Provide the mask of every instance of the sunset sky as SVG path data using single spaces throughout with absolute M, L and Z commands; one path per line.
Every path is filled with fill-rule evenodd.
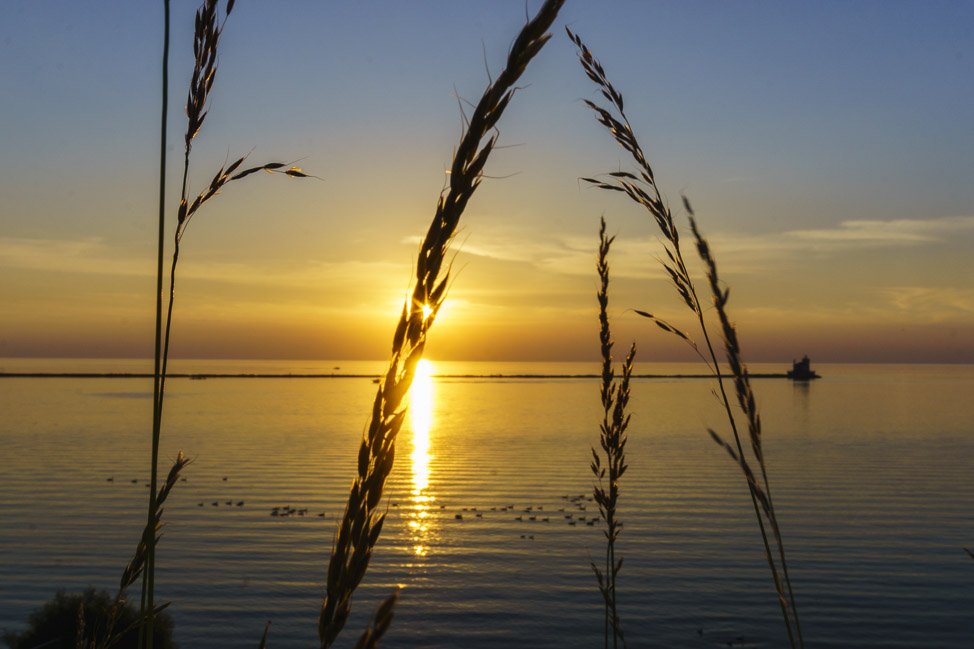
M 781 363 L 806 352 L 816 360 L 838 362 L 974 362 L 974 2 L 604 2 L 569 0 L 545 49 L 532 64 L 500 125 L 501 143 L 461 223 L 452 290 L 431 337 L 429 356 L 445 360 L 586 360 L 597 356 L 595 252 L 600 214 L 618 238 L 612 256 L 611 306 L 618 340 L 637 340 L 643 360 L 683 360 L 688 355 L 630 309 L 650 310 L 681 324 L 688 321 L 658 267 L 660 248 L 649 219 L 619 196 L 583 186 L 577 179 L 627 167 L 628 161 L 580 101 L 595 96 L 562 29 L 567 24 L 587 41 L 625 97 L 630 119 L 674 208 L 687 193 L 722 267 L 748 359 Z M 426 230 L 461 130 L 462 101 L 476 101 L 537 0 L 481 2 L 251 2 L 239 1 L 226 26 L 211 110 L 193 150 L 191 184 L 197 192 L 225 160 L 252 151 L 250 161 L 292 161 L 322 180 L 299 180 L 261 175 L 230 186 L 195 218 L 183 241 L 172 354 L 192 358 L 378 359 L 385 357 L 413 268 L 418 237 Z M 162 1 L 6 2 L 0 16 L 0 357 L 146 357 L 152 355 Z M 173 1 L 168 218 L 176 213 L 195 2 Z

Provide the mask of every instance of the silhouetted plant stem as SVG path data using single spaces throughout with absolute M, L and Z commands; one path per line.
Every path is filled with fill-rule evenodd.
M 747 421 L 751 448 L 761 472 L 761 485 L 756 484 L 746 460 L 744 467 L 762 536 L 765 542 L 766 553 L 779 597 L 779 602 L 786 617 L 789 612 L 794 620 L 795 630 L 792 638 L 792 629 L 788 625 L 789 637 L 793 644 L 797 638 L 799 646 L 804 646 L 800 623 L 784 550 L 784 546 L 775 510 L 763 452 L 761 424 L 747 368 L 744 363 L 736 330 L 726 310 L 730 289 L 722 289 L 715 259 L 697 224 L 693 210 L 685 196 L 684 203 L 699 255 L 707 268 L 707 277 L 724 337 L 726 356 L 733 376 L 738 404 Z M 780 562 L 781 577 L 775 567 L 759 508 L 759 502 L 774 536 Z M 733 426 L 734 435 L 739 458 L 745 458 L 737 428 Z M 728 417 L 732 419 L 729 401 L 721 383 L 723 401 Z M 781 582 L 782 575 L 789 599 L 785 600 Z
M 739 458 L 745 457 L 740 433 L 724 383 L 724 376 L 710 334 L 704 315 L 703 305 L 698 296 L 695 282 L 689 280 L 685 285 L 689 292 L 694 313 L 710 360 L 709 364 L 716 380 L 720 397 L 720 402 L 730 427 Z M 777 567 L 773 560 L 773 556 L 769 538 L 753 483 L 748 479 L 748 486 L 754 512 L 764 546 L 765 554 L 777 593 L 783 593 L 781 581 Z M 718 301 L 722 292 L 717 281 L 715 260 L 710 257 L 709 262 L 712 266 L 713 273 L 708 272 L 708 278 L 714 302 Z M 691 226 L 698 248 L 705 243 L 698 229 L 688 199 L 684 198 L 684 204 L 687 210 Z M 679 238 L 675 237 L 674 245 L 675 257 L 680 273 L 688 279 L 689 275 L 679 243 Z M 763 457 L 758 459 L 764 478 L 766 492 L 770 495 Z M 786 601 L 779 596 L 779 604 L 786 621 L 789 617 Z M 791 624 L 785 624 L 791 646 L 795 645 Z M 726 326 L 730 324 L 722 307 L 718 307 L 722 323 L 726 320 Z M 775 531 L 779 549 L 781 551 L 780 535 Z M 787 570 L 783 554 L 781 554 L 783 570 Z M 777 528 L 776 519 L 770 521 L 772 528 Z M 654 182 L 653 187 L 657 192 L 657 198 L 662 201 Z M 794 613 L 797 626 L 797 612 Z M 791 596 L 790 581 L 788 587 Z M 704 258 L 705 264 L 709 260 Z
M 228 183 L 261 171 L 301 178 L 308 177 L 301 169 L 281 162 L 272 162 L 238 171 L 247 156 L 240 157 L 228 166 L 221 167 L 206 188 L 190 203 L 188 193 L 188 181 L 192 143 L 204 123 L 208 98 L 217 73 L 217 50 L 222 29 L 234 6 L 234 0 L 227 0 L 223 23 L 218 18 L 218 0 L 205 0 L 196 12 L 193 44 L 194 66 L 186 103 L 187 127 L 184 138 L 184 165 L 170 273 L 168 302 L 164 329 L 162 323 L 162 298 L 165 225 L 165 202 L 166 126 L 168 101 L 169 1 L 165 0 L 165 41 L 163 59 L 163 109 L 157 282 L 154 379 L 150 494 L 147 525 L 157 518 L 159 503 L 156 496 L 159 452 L 175 293 L 175 281 L 181 241 L 190 220 L 207 201 L 215 196 Z M 154 614 L 154 589 L 156 536 L 148 537 L 140 613 L 146 621 L 139 636 L 141 648 L 152 649 Z
M 91 643 L 92 649 L 109 649 L 123 636 L 130 631 L 131 626 L 116 633 L 115 628 L 118 617 L 125 600 L 125 591 L 143 576 L 148 566 L 149 548 L 157 542 L 162 530 L 162 508 L 176 484 L 182 471 L 190 461 L 180 452 L 169 471 L 166 480 L 160 488 L 155 499 L 156 506 L 154 518 L 147 522 L 132 558 L 123 571 L 101 643 Z M 157 613 L 169 605 L 165 604 L 142 612 L 133 626 L 147 627 L 150 618 L 154 620 Z M 140 632 L 139 639 L 140 643 L 144 640 Z
M 511 48 L 505 68 L 487 88 L 474 110 L 454 154 L 447 189 L 440 195 L 433 218 L 420 247 L 412 290 L 404 305 L 393 337 L 390 363 L 375 395 L 370 421 L 359 447 L 357 470 L 342 519 L 337 530 L 327 570 L 326 591 L 319 617 L 319 641 L 322 649 L 332 646 L 343 629 L 350 614 L 352 596 L 365 575 L 385 519 L 385 513 L 380 506 L 385 482 L 393 466 L 396 439 L 406 413 L 402 402 L 412 383 L 416 366 L 422 357 L 428 333 L 442 304 L 449 281 L 449 268 L 444 269 L 447 253 L 464 210 L 483 178 L 483 169 L 497 141 L 496 125 L 517 89 L 515 85 L 529 63 L 551 37 L 545 33 L 557 16 L 564 0 L 546 0 L 534 18 L 524 26 Z
M 147 526 L 152 525 L 157 507 L 158 456 L 159 451 L 161 395 L 160 388 L 162 380 L 161 358 L 162 318 L 162 293 L 164 264 L 166 172 L 167 158 L 168 88 L 168 71 L 170 36 L 170 0 L 163 0 L 164 10 L 164 44 L 162 62 L 162 78 L 158 224 L 157 255 L 157 268 L 155 302 L 154 369 L 150 481 L 150 494 L 147 512 Z M 145 632 L 148 631 L 148 646 L 152 643 L 153 618 L 151 611 L 153 607 L 152 584 L 149 575 L 154 574 L 155 536 L 151 535 L 147 545 L 146 568 L 143 578 L 139 613 L 144 616 L 148 613 L 148 621 L 139 636 L 139 647 L 145 646 Z
M 626 646 L 617 607 L 617 579 L 623 560 L 616 560 L 616 541 L 621 531 L 621 524 L 616 516 L 620 481 L 627 468 L 625 457 L 626 433 L 631 417 L 627 411 L 630 393 L 630 384 L 635 354 L 635 345 L 631 346 L 623 364 L 621 380 L 615 381 L 611 352 L 614 345 L 607 313 L 609 278 L 608 254 L 614 238 L 606 236 L 606 224 L 603 217 L 600 222 L 597 270 L 601 284 L 597 296 L 599 307 L 601 366 L 600 398 L 603 408 L 603 420 L 600 426 L 600 445 L 605 455 L 605 463 L 593 446 L 591 469 L 596 480 L 592 491 L 605 525 L 606 547 L 604 573 L 592 562 L 592 566 L 604 601 L 604 648 L 608 649 L 610 628 L 612 632 L 612 647 L 617 648 L 620 642 Z
M 609 275 L 607 257 L 613 238 L 607 238 L 605 233 L 606 225 L 602 217 L 599 234 L 600 242 L 597 263 L 597 270 L 600 280 L 600 289 L 597 295 L 599 306 L 600 338 L 600 349 L 602 363 L 600 397 L 603 408 L 603 421 L 601 425 L 602 436 L 608 430 L 614 387 L 614 373 L 611 354 L 612 342 L 607 312 Z M 608 649 L 611 607 L 609 593 L 602 581 L 601 575 L 596 572 L 604 602 L 604 648 Z M 593 459 L 592 470 L 599 482 L 605 474 L 600 465 L 600 459 L 594 448 L 592 448 Z M 604 571 L 606 576 L 610 575 L 612 542 L 606 546 Z M 600 503 L 600 513 L 602 513 L 602 508 Z
M 585 103 L 596 113 L 596 118 L 610 133 L 617 143 L 631 155 L 635 163 L 635 173 L 620 171 L 608 173 L 608 180 L 582 179 L 600 188 L 623 193 L 649 212 L 663 236 L 662 243 L 666 257 L 661 263 L 681 299 L 693 313 L 703 336 L 707 352 L 706 357 L 687 334 L 650 313 L 636 310 L 638 314 L 648 318 L 665 331 L 685 341 L 710 367 L 716 378 L 722 403 L 734 440 L 733 447 L 713 430 L 708 431 L 713 439 L 724 448 L 739 467 L 745 477 L 790 644 L 795 649 L 804 647 L 802 635 L 779 527 L 772 499 L 762 447 L 760 420 L 748 373 L 742 358 L 736 332 L 726 311 L 729 289 L 722 288 L 717 273 L 716 263 L 696 224 L 689 202 L 684 198 L 698 253 L 706 266 L 709 286 L 722 329 L 726 357 L 733 376 L 738 408 L 747 421 L 751 452 L 760 469 L 760 481 L 756 478 L 743 446 L 741 435 L 726 388 L 695 284 L 686 266 L 680 243 L 679 231 L 656 183 L 654 173 L 638 142 L 624 110 L 623 97 L 609 81 L 602 66 L 577 35 L 568 30 L 568 35 L 578 49 L 579 60 L 586 74 L 598 87 L 602 96 L 609 102 L 610 110 L 585 99 Z M 772 535 L 778 552 L 772 550 Z
M 258 646 L 258 649 L 266 649 L 267 645 L 271 621 L 268 621 L 265 626 L 261 639 Z
M 394 609 L 399 597 L 399 590 L 398 588 L 379 605 L 373 616 L 372 620 L 355 645 L 355 649 L 376 649 L 380 641 L 391 624 L 393 616 Z

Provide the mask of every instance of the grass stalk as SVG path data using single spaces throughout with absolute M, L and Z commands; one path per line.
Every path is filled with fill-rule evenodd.
M 269 620 L 265 625 L 265 627 L 261 639 L 258 646 L 258 649 L 266 649 L 268 640 L 271 623 Z
M 613 648 L 626 644 L 617 607 L 617 578 L 622 566 L 622 558 L 616 559 L 616 544 L 622 525 L 617 513 L 620 479 L 628 467 L 625 456 L 626 434 L 631 416 L 628 412 L 631 378 L 636 349 L 634 343 L 630 348 L 623 363 L 621 380 L 615 381 L 612 354 L 613 344 L 607 310 L 608 305 L 609 269 L 607 258 L 614 238 L 606 236 L 606 224 L 603 217 L 600 222 L 597 270 L 601 284 L 597 296 L 599 307 L 601 366 L 600 398 L 603 408 L 603 419 L 600 425 L 600 447 L 605 455 L 604 464 L 601 454 L 592 446 L 592 462 L 590 467 L 596 480 L 593 490 L 594 498 L 599 507 L 600 516 L 605 524 L 606 549 L 603 570 L 595 562 L 591 562 L 604 602 L 604 648 L 608 649 L 611 630 Z
M 156 505 L 153 518 L 147 522 L 131 559 L 123 570 L 116 593 L 108 613 L 108 618 L 104 629 L 85 629 L 83 613 L 79 612 L 79 624 L 75 645 L 83 649 L 110 649 L 128 634 L 141 628 L 147 623 L 150 611 L 141 611 L 135 622 L 120 631 L 116 629 L 120 613 L 125 604 L 127 590 L 143 576 L 147 566 L 150 547 L 156 543 L 161 535 L 163 507 L 179 478 L 182 471 L 190 461 L 180 452 L 170 469 L 166 479 L 155 496 L 154 501 Z M 169 605 L 164 604 L 160 606 L 154 606 L 150 613 L 153 618 Z
M 416 366 L 422 357 L 427 336 L 445 296 L 450 273 L 444 266 L 448 250 L 465 207 L 482 180 L 484 167 L 497 142 L 496 125 L 517 89 L 515 85 L 529 63 L 551 37 L 546 32 L 556 17 L 564 0 L 546 0 L 535 17 L 525 25 L 511 47 L 505 68 L 487 88 L 470 117 L 455 153 L 449 176 L 449 185 L 440 196 L 434 216 L 420 247 L 412 292 L 405 302 L 393 337 L 390 363 L 375 395 L 370 421 L 360 446 L 357 469 L 342 520 L 337 530 L 326 577 L 326 591 L 319 617 L 319 639 L 322 649 L 330 648 L 344 627 L 351 610 L 351 597 L 364 577 L 385 519 L 381 506 L 383 489 L 394 462 L 396 439 L 406 413 L 402 403 L 413 381 Z
M 219 169 L 208 186 L 190 202 L 188 188 L 192 144 L 206 119 L 208 99 L 216 77 L 218 45 L 223 28 L 234 6 L 234 0 L 228 0 L 222 21 L 219 17 L 218 0 L 205 0 L 195 14 L 194 43 L 194 67 L 186 102 L 187 124 L 184 140 L 183 173 L 169 280 L 168 300 L 164 328 L 162 324 L 162 298 L 165 225 L 165 159 L 168 92 L 169 2 L 165 0 L 165 43 L 164 48 L 162 152 L 161 156 L 159 233 L 157 280 L 154 379 L 150 492 L 147 525 L 157 518 L 159 505 L 156 495 L 158 475 L 158 461 L 175 296 L 176 274 L 182 238 L 192 217 L 227 184 L 261 171 L 301 178 L 310 177 L 299 168 L 282 162 L 273 162 L 242 169 L 246 155 Z M 153 534 L 148 539 L 140 613 L 146 619 L 139 646 L 151 649 L 154 617 L 155 567 L 156 538 Z
M 398 600 L 399 594 L 399 590 L 397 589 L 381 603 L 373 616 L 372 621 L 360 637 L 355 646 L 355 649 L 375 649 L 391 624 L 393 616 L 394 608 Z
M 796 649 L 804 647 L 794 594 L 790 582 L 782 539 L 772 499 L 761 441 L 760 418 L 735 331 L 726 310 L 730 290 L 722 288 L 717 274 L 716 263 L 696 224 L 689 201 L 684 199 L 698 252 L 707 268 L 708 284 L 724 338 L 725 357 L 730 366 L 739 410 L 747 422 L 751 453 L 762 477 L 757 478 L 745 453 L 743 443 L 705 316 L 705 310 L 684 259 L 679 230 L 656 182 L 654 172 L 643 152 L 625 113 L 623 97 L 609 81 L 602 66 L 578 36 L 568 30 L 569 37 L 577 47 L 579 59 L 585 74 L 596 84 L 609 109 L 586 99 L 586 104 L 595 112 L 597 121 L 607 129 L 618 144 L 632 156 L 636 172 L 620 171 L 610 173 L 607 180 L 583 178 L 587 182 L 605 190 L 620 192 L 649 212 L 661 233 L 665 258 L 661 262 L 674 288 L 686 306 L 693 312 L 703 338 L 705 351 L 701 350 L 687 333 L 647 312 L 636 311 L 665 331 L 682 339 L 706 362 L 715 376 L 722 404 L 734 442 L 733 447 L 714 431 L 709 431 L 714 440 L 729 453 L 744 475 L 791 647 Z
M 160 386 L 162 378 L 161 364 L 162 312 L 162 301 L 165 243 L 165 206 L 168 130 L 168 72 L 170 37 L 170 0 L 163 0 L 164 10 L 164 37 L 162 67 L 161 116 L 157 258 L 155 306 L 153 397 L 151 449 L 150 454 L 150 495 L 147 511 L 147 527 L 152 523 L 157 507 L 158 457 L 160 433 Z M 140 612 L 143 616 L 152 608 L 150 580 L 145 578 L 142 584 Z M 154 573 L 155 538 L 149 542 L 147 550 L 147 560 L 150 567 L 145 573 Z M 151 635 L 152 621 L 150 616 L 147 626 Z M 139 646 L 144 646 L 144 636 L 140 634 Z
M 736 328 L 731 321 L 726 308 L 729 296 L 729 289 L 723 289 L 719 278 L 716 261 L 706 240 L 699 229 L 689 199 L 683 198 L 699 255 L 707 269 L 706 274 L 723 334 L 726 359 L 731 369 L 738 406 L 747 421 L 748 433 L 752 453 L 760 470 L 760 484 L 755 479 L 746 459 L 740 443 L 740 436 L 735 435 L 737 458 L 748 480 L 755 506 L 759 505 L 771 529 L 777 551 L 780 569 L 780 576 L 773 561 L 769 561 L 783 610 L 791 613 L 795 629 L 793 643 L 797 639 L 799 646 L 803 646 L 801 628 L 784 550 L 780 529 L 775 512 L 763 449 L 761 421 L 748 372 L 742 356 Z M 787 591 L 787 601 L 783 596 L 781 578 Z M 729 409 L 729 400 L 724 395 L 723 404 Z M 768 551 L 766 535 L 762 525 L 762 530 Z M 760 514 L 758 520 L 761 525 Z

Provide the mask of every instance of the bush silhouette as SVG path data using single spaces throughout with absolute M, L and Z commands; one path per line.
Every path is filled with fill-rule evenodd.
M 107 592 L 89 588 L 81 594 L 67 594 L 62 589 L 50 600 L 30 614 L 27 628 L 23 633 L 4 632 L 2 639 L 10 649 L 75 649 L 79 608 L 83 602 L 85 633 L 89 643 L 93 640 L 100 646 L 104 640 L 104 635 L 113 599 Z M 159 649 L 178 649 L 172 637 L 173 629 L 173 619 L 165 612 L 156 616 L 153 646 Z M 136 621 L 139 612 L 130 605 L 126 604 L 120 608 L 115 628 L 116 633 L 121 633 Z M 121 649 L 136 649 L 138 642 L 137 629 L 132 629 L 120 637 L 112 646 Z

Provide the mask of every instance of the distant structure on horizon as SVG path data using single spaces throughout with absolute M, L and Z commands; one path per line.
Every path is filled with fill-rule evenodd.
M 800 361 L 793 359 L 793 367 L 791 371 L 787 372 L 787 377 L 792 380 L 797 381 L 806 381 L 821 378 L 818 374 L 811 369 L 809 356 L 805 355 Z

